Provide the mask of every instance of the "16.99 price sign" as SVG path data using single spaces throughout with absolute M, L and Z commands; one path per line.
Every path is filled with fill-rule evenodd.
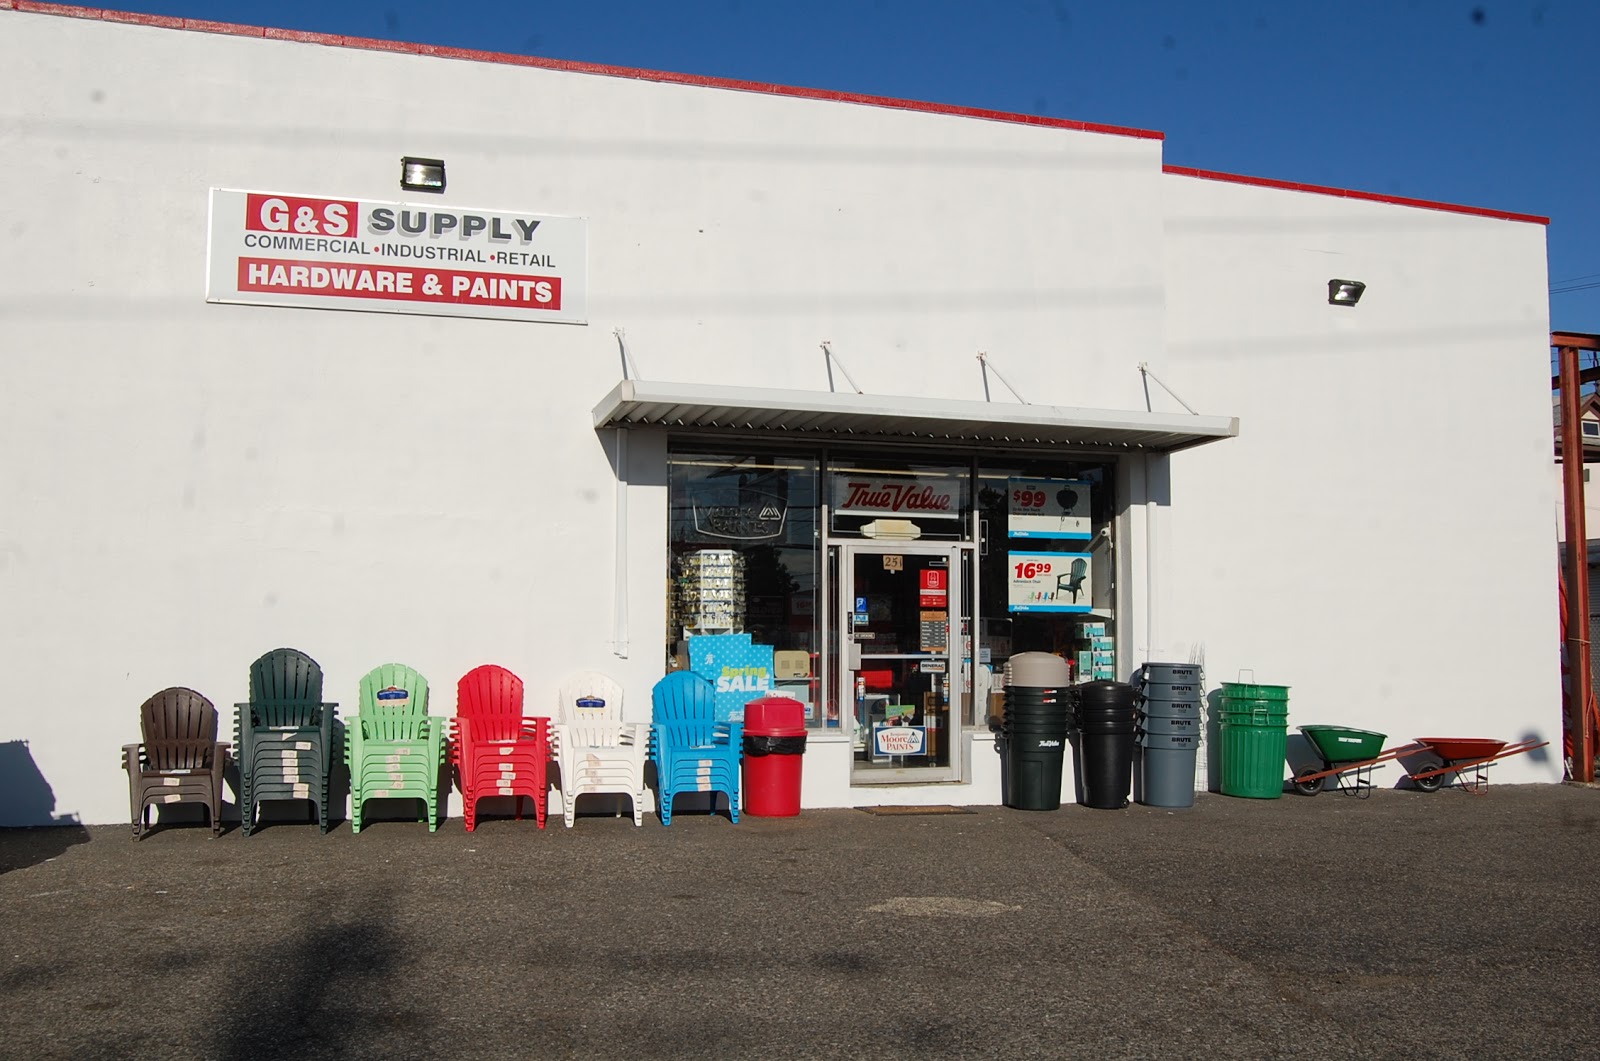
M 1009 579 L 1008 607 L 1011 612 L 1088 612 L 1092 609 L 1091 556 L 1086 553 L 1048 553 L 1010 552 L 1007 556 Z

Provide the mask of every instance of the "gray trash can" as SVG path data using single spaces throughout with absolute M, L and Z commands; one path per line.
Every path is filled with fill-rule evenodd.
M 1140 697 L 1137 738 L 1135 793 L 1138 803 L 1150 806 L 1174 808 L 1193 807 L 1195 796 L 1196 759 L 1201 741 L 1203 687 L 1199 666 L 1192 664 L 1145 663 L 1141 671 Z
M 1172 808 L 1185 808 L 1193 806 L 1195 794 L 1196 759 L 1199 743 L 1198 734 L 1157 733 L 1143 732 L 1138 735 L 1140 773 L 1139 802 L 1148 806 Z

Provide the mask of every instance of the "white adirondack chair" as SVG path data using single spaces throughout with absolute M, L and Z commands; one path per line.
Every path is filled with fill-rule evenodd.
M 631 801 L 635 826 L 641 826 L 646 803 L 645 764 L 648 756 L 650 725 L 646 722 L 623 722 L 623 690 L 612 678 L 597 672 L 582 672 L 567 679 L 560 688 L 560 704 L 555 727 L 565 823 L 569 829 L 575 823 L 577 798 L 585 793 L 609 793 L 627 795 Z

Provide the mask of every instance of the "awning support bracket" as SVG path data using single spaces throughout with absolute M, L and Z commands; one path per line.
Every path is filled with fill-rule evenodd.
M 626 343 L 625 332 L 623 328 L 619 326 L 613 330 L 618 343 L 621 361 L 622 375 L 623 380 L 637 378 L 637 369 L 633 363 Z
M 858 394 L 864 393 L 852 378 L 843 364 L 832 351 L 830 341 L 824 341 L 820 344 L 825 356 L 825 363 L 827 370 L 829 388 L 830 392 L 835 392 L 835 388 L 833 376 L 833 366 L 836 362 L 840 370 L 853 390 Z
M 1149 397 L 1148 382 L 1152 380 L 1182 406 L 1190 415 L 1200 415 L 1179 396 L 1166 385 L 1150 370 L 1146 362 L 1139 362 L 1138 367 L 1141 374 L 1145 379 L 1145 387 L 1147 407 L 1147 411 L 1153 411 Z
M 1023 405 L 1031 404 L 1005 378 L 1000 372 L 989 363 L 986 352 L 980 351 L 976 355 L 981 367 L 983 381 L 985 401 L 992 401 L 988 380 L 988 373 L 992 370 L 997 378 L 1016 398 Z

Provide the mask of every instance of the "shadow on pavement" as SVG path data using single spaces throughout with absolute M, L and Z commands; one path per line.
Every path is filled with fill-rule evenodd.
M 208 1056 L 231 1060 L 352 1056 L 369 1051 L 374 1037 L 405 1032 L 401 1027 L 374 1028 L 351 1003 L 394 974 L 401 947 L 379 914 L 388 908 L 391 897 L 375 893 L 362 904 L 368 911 L 350 920 L 321 920 L 305 925 L 294 939 L 240 957 L 240 968 L 233 982 L 218 996 L 232 1001 Z M 393 1014 L 403 1024 L 404 1010 Z
M 34 761 L 26 740 L 0 741 L 0 873 L 33 866 L 58 856 L 71 847 L 89 841 L 89 834 L 74 815 L 57 815 L 53 790 Z

